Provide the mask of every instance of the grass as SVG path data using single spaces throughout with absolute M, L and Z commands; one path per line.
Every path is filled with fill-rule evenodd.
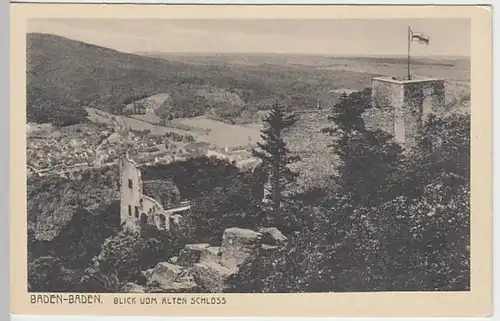
M 198 117 L 176 119 L 172 122 L 188 126 L 194 128 L 207 131 L 206 134 L 195 136 L 196 141 L 204 142 L 221 147 L 225 147 L 226 145 L 230 148 L 248 145 L 254 145 L 260 138 L 260 126 L 231 125 L 226 123 L 210 119 L 203 116 Z
M 88 118 L 93 122 L 110 124 L 114 122 L 113 118 L 118 119 L 130 129 L 135 130 L 150 130 L 152 135 L 163 135 L 169 132 L 173 132 L 184 135 L 192 135 L 196 141 L 203 142 L 221 147 L 227 146 L 231 148 L 249 145 L 254 145 L 256 141 L 260 139 L 260 126 L 256 124 L 252 126 L 238 125 L 231 125 L 218 121 L 207 118 L 203 116 L 191 118 L 186 118 L 174 119 L 171 126 L 159 126 L 140 119 L 138 118 L 148 118 L 148 120 L 155 120 L 153 116 L 139 115 L 133 115 L 133 117 L 116 116 L 108 113 L 91 108 L 87 108 Z M 185 129 L 176 128 L 181 127 Z

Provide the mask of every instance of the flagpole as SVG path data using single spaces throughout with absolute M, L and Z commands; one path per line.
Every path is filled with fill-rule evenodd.
M 411 35 L 411 28 L 409 25 L 408 30 L 408 63 L 407 61 L 408 65 L 407 67 L 408 69 L 408 80 L 411 80 L 410 65 L 410 53 Z

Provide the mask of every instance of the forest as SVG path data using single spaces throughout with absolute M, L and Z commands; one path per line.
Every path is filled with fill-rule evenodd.
M 126 282 L 145 283 L 140 272 L 172 257 L 189 242 L 219 244 L 222 231 L 230 226 L 255 229 L 261 226 L 275 226 L 289 238 L 287 247 L 276 253 L 248 263 L 232 280 L 228 292 L 272 292 L 277 293 L 316 292 L 417 291 L 470 291 L 470 117 L 459 113 L 429 117 L 420 129 L 414 147 L 405 153 L 386 132 L 367 130 L 361 116 L 370 103 L 366 94 L 344 94 L 331 110 L 329 118 L 331 126 L 317 129 L 331 138 L 331 155 L 339 157 L 338 173 L 330 178 L 336 187 L 335 191 L 326 191 L 312 187 L 308 191 L 297 193 L 296 174 L 287 167 L 298 160 L 286 147 L 280 135 L 294 125 L 295 117 L 279 102 L 271 105 L 262 134 L 262 141 L 253 153 L 262 160 L 262 166 L 253 173 L 243 172 L 229 162 L 203 157 L 173 164 L 142 168 L 143 180 L 171 179 L 179 187 L 182 198 L 193 200 L 194 207 L 185 229 L 174 234 L 143 228 L 139 234 L 119 230 L 119 202 L 111 198 L 105 203 L 99 203 L 99 198 L 93 198 L 94 205 L 78 203 L 68 206 L 74 201 L 55 199 L 63 213 L 67 209 L 66 220 L 55 237 L 42 240 L 38 237 L 39 219 L 53 214 L 51 205 L 40 206 L 41 198 L 28 198 L 29 208 L 28 258 L 30 291 L 120 292 Z M 100 189 L 116 189 L 111 172 L 87 175 L 78 183 L 58 182 L 49 178 L 34 178 L 28 182 L 28 194 L 42 190 L 51 195 L 58 195 L 63 185 L 66 192 L 86 187 L 87 193 L 96 193 Z M 268 176 L 272 178 L 270 186 L 265 184 Z
M 342 84 L 343 88 L 359 89 L 368 83 L 373 75 L 361 72 L 314 70 L 314 77 L 310 67 L 297 67 L 263 64 L 257 67 L 240 65 L 232 65 L 225 62 L 216 62 L 203 65 L 125 53 L 49 34 L 29 33 L 27 37 L 27 118 L 29 122 L 45 123 L 50 122 L 56 125 L 63 126 L 79 123 L 85 120 L 85 107 L 91 107 L 115 114 L 123 114 L 127 104 L 158 93 L 167 93 L 172 97 L 159 110 L 159 115 L 171 114 L 176 117 L 189 117 L 207 114 L 216 118 L 224 120 L 242 118 L 243 121 L 250 121 L 257 110 L 268 109 L 273 99 L 280 99 L 284 105 L 297 110 L 315 107 L 319 98 L 325 105 L 338 98 L 339 94 L 331 91 L 333 84 Z

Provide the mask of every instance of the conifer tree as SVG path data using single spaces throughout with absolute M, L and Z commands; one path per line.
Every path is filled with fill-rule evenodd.
M 392 136 L 380 130 L 366 130 L 362 115 L 365 111 L 371 107 L 371 93 L 370 88 L 349 94 L 343 93 L 338 102 L 332 109 L 328 119 L 332 125 L 322 130 L 332 136 L 332 142 L 330 146 L 339 159 L 339 163 L 337 167 L 337 173 L 334 178 L 339 188 L 338 192 L 348 198 L 351 207 L 368 206 L 374 206 L 399 192 L 395 184 L 399 180 L 395 177 L 401 158 L 401 149 L 393 140 Z
M 264 169 L 268 175 L 268 182 L 264 189 L 264 202 L 268 207 L 264 210 L 266 217 L 267 223 L 282 223 L 283 219 L 281 210 L 283 205 L 290 201 L 288 190 L 296 180 L 298 173 L 292 172 L 288 166 L 293 163 L 297 162 L 300 158 L 297 156 L 292 156 L 283 139 L 282 135 L 285 130 L 293 125 L 296 121 L 295 115 L 286 115 L 283 106 L 275 102 L 269 113 L 263 120 L 265 127 L 262 131 L 261 136 L 263 143 L 257 142 L 258 148 L 252 151 L 253 156 L 260 158 Z

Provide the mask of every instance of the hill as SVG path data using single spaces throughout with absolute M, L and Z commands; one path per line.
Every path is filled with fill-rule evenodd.
M 78 115 L 77 119 L 71 119 L 70 122 L 80 122 L 84 117 L 83 106 L 91 107 L 120 115 L 127 104 L 158 93 L 169 93 L 174 101 L 163 106 L 169 112 L 177 112 L 176 117 L 188 117 L 202 115 L 208 110 L 220 113 L 220 117 L 234 117 L 244 111 L 266 109 L 273 99 L 286 99 L 285 103 L 297 109 L 315 106 L 318 98 L 325 102 L 335 98 L 338 94 L 329 90 L 339 87 L 331 81 L 339 79 L 340 73 L 328 71 L 313 75 L 310 68 L 292 69 L 285 65 L 263 64 L 255 66 L 241 65 L 235 66 L 229 62 L 208 60 L 203 64 L 195 62 L 188 63 L 181 61 L 124 53 L 54 35 L 32 33 L 27 35 L 27 69 L 28 121 L 39 122 L 56 122 L 63 114 L 69 117 Z M 368 83 L 371 76 L 360 72 L 351 72 L 348 76 L 343 72 L 343 82 L 356 89 Z
M 27 35 L 27 72 L 28 122 L 50 122 L 62 126 L 86 120 L 85 106 L 116 114 L 122 114 L 130 104 L 158 94 L 165 98 L 155 109 L 157 116 L 178 118 L 204 115 L 217 120 L 229 120 L 233 122 L 252 122 L 258 111 L 268 109 L 275 99 L 280 100 L 288 109 L 299 110 L 315 108 L 319 101 L 322 106 L 332 106 L 343 91 L 355 91 L 369 86 L 373 76 L 384 75 L 397 76 L 406 72 L 406 62 L 402 60 L 381 58 L 359 58 L 281 55 L 224 54 L 208 56 L 164 54 L 129 54 L 53 35 L 32 33 Z M 413 70 L 415 74 L 448 79 L 447 90 L 453 93 L 451 99 L 468 95 L 469 90 L 470 68 L 468 60 L 446 59 L 420 59 L 415 59 Z
M 51 112 L 51 108 L 55 111 L 62 105 L 71 110 L 83 110 L 84 105 L 116 113 L 126 104 L 137 99 L 153 94 L 161 88 L 172 82 L 165 79 L 166 76 L 184 68 L 182 63 L 168 63 L 164 60 L 123 53 L 106 48 L 100 47 L 54 35 L 32 33 L 27 35 L 27 95 L 32 98 L 28 100 L 28 121 L 52 121 L 57 115 L 46 115 Z M 43 106 L 45 120 L 34 111 L 40 110 L 39 106 Z

